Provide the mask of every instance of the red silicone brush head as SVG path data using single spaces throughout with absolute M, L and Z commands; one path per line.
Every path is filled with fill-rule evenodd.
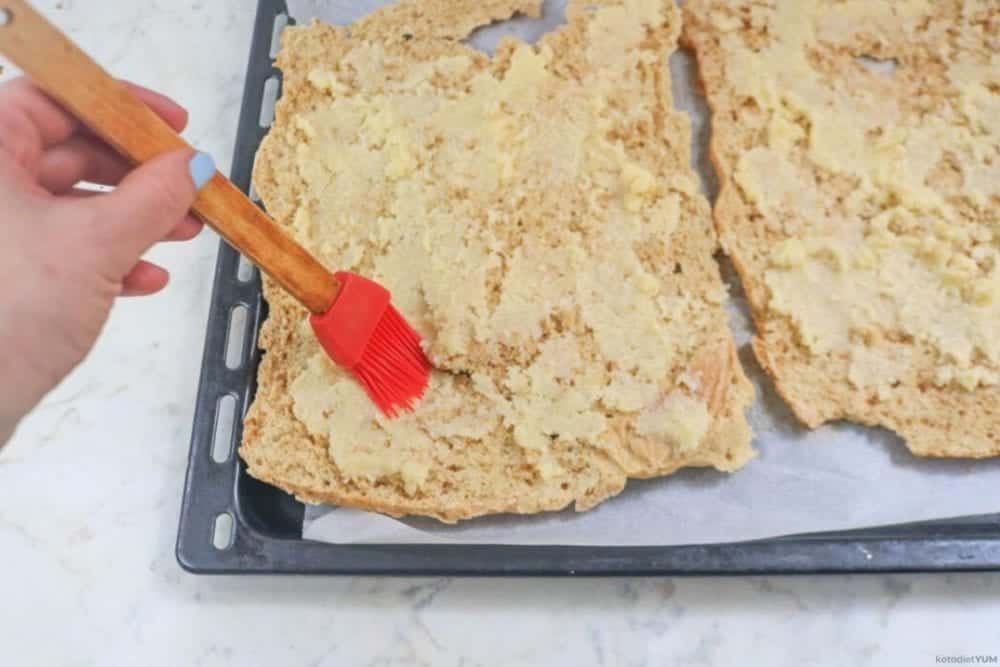
M 385 415 L 395 417 L 399 408 L 411 410 L 415 400 L 421 397 L 428 383 L 431 366 L 420 345 L 420 336 L 391 305 L 389 292 L 378 284 L 352 273 L 337 272 L 336 277 L 342 285 L 335 301 L 327 312 L 310 318 L 311 325 L 320 343 L 337 364 L 352 371 L 372 400 Z

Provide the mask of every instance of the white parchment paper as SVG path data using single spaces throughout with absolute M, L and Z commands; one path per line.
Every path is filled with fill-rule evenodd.
M 1000 461 L 924 460 L 911 456 L 898 437 L 886 431 L 845 424 L 831 425 L 810 431 L 801 427 L 779 399 L 748 348 L 751 326 L 745 301 L 731 270 L 723 267 L 733 295 L 731 319 L 744 366 L 757 388 L 757 398 L 749 414 L 759 456 L 732 476 L 709 469 L 689 469 L 665 478 L 630 482 L 624 493 L 583 514 L 571 510 L 531 516 L 492 516 L 448 526 L 430 519 L 395 519 L 353 509 L 318 506 L 307 507 L 303 538 L 334 543 L 462 543 L 590 545 L 664 545 L 739 541 L 799 533 L 847 529 L 996 512 L 1000 510 Z M 706 154 L 708 127 L 704 104 L 693 88 L 693 62 L 688 54 L 678 52 L 671 61 L 676 106 L 691 113 L 695 164 L 707 194 L 714 199 L 718 184 Z M 520 18 L 476 31 L 469 43 L 490 53 L 501 36 L 509 33 L 531 43 L 560 24 L 565 0 L 546 1 L 542 20 Z M 340 24 L 349 23 L 386 2 L 375 0 L 288 0 L 290 12 L 300 23 L 314 17 Z

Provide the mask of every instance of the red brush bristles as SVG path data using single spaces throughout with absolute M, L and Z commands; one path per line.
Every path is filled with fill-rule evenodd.
M 397 407 L 412 411 L 414 402 L 422 396 L 429 380 L 431 365 L 420 345 L 420 337 L 389 302 L 389 292 L 376 283 L 351 273 L 341 272 L 335 274 L 342 286 L 335 301 L 325 314 L 311 316 L 310 321 L 320 343 L 337 364 L 353 372 L 373 402 L 389 417 L 397 416 Z
M 429 380 L 431 365 L 420 345 L 420 337 L 408 324 L 396 309 L 389 304 L 367 344 L 358 363 L 352 370 L 372 400 L 387 415 L 395 418 L 397 407 L 412 411 L 414 401 L 422 397 Z

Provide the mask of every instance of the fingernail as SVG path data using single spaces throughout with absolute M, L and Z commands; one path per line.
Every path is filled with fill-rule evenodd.
M 201 190 L 214 175 L 216 170 L 215 162 L 210 154 L 203 152 L 197 152 L 191 159 L 189 163 L 189 172 L 197 190 Z

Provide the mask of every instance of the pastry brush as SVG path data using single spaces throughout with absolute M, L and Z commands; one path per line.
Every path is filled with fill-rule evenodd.
M 310 323 L 321 345 L 337 364 L 351 371 L 377 406 L 390 417 L 400 408 L 410 409 L 426 388 L 431 367 L 420 345 L 420 337 L 390 303 L 390 293 L 380 285 L 350 272 L 331 272 L 285 232 L 229 180 L 217 171 L 198 196 L 191 211 L 255 263 L 311 312 Z M 134 163 L 143 163 L 167 152 L 191 147 L 161 119 L 24 0 L 0 0 L 0 51 L 25 72 L 39 88 L 52 97 L 93 132 Z

